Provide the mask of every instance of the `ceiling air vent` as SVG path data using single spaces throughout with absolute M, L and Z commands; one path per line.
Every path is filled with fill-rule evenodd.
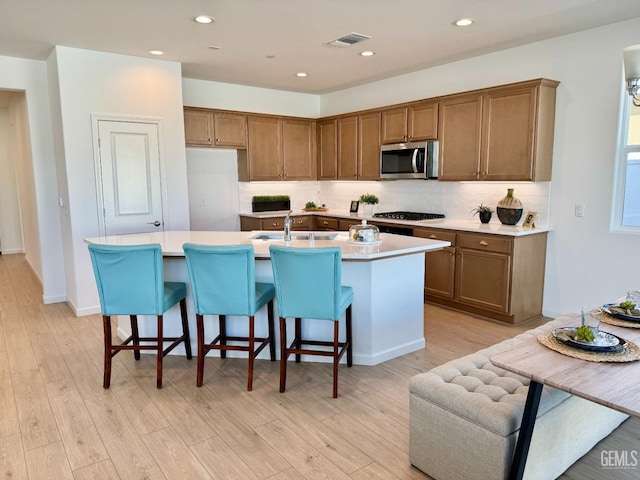
M 334 40 L 325 43 L 328 45 L 339 47 L 348 47 L 354 44 L 372 38 L 369 36 L 351 32 L 351 33 L 343 36 Z

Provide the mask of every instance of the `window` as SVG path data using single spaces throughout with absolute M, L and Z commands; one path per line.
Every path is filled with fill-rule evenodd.
M 623 114 L 623 120 L 621 126 L 621 139 L 619 151 L 617 183 L 615 190 L 616 194 L 612 229 L 617 231 L 624 232 L 640 233 L 640 106 L 634 105 L 631 98 L 625 91 Z

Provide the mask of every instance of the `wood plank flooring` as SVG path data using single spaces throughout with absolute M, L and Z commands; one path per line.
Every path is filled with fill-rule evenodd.
M 426 475 L 410 466 L 408 458 L 408 381 L 413 375 L 531 328 L 536 324 L 511 327 L 430 305 L 425 306 L 426 349 L 371 367 L 340 368 L 340 397 L 332 400 L 330 365 L 309 363 L 290 366 L 285 394 L 278 393 L 278 363 L 256 361 L 253 392 L 246 392 L 246 360 L 207 358 L 203 388 L 195 387 L 196 363 L 174 355 L 165 359 L 163 390 L 155 389 L 155 357 L 146 354 L 138 363 L 125 351 L 114 358 L 111 389 L 102 389 L 102 323 L 100 315 L 77 318 L 66 304 L 43 305 L 41 286 L 22 255 L 0 255 L 0 478 L 23 479 L 242 479 L 298 480 L 303 479 L 428 479 Z M 639 478 L 640 466 L 624 470 L 602 470 L 601 452 L 640 449 L 640 421 L 632 418 L 562 475 L 564 479 Z

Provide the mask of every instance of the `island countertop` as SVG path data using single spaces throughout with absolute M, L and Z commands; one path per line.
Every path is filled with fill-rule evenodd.
M 156 232 L 95 237 L 84 239 L 88 243 L 115 245 L 132 245 L 156 243 L 160 244 L 164 256 L 184 257 L 182 246 L 185 242 L 206 245 L 228 245 L 253 244 L 256 259 L 269 259 L 269 245 L 286 245 L 283 239 L 263 239 L 255 237 L 271 237 L 283 233 L 276 231 L 227 232 L 213 231 L 164 231 Z M 286 243 L 292 247 L 303 248 L 341 247 L 343 261 L 367 261 L 437 250 L 450 246 L 450 242 L 382 233 L 380 235 L 381 243 L 376 245 L 368 244 L 353 244 L 348 242 L 348 234 L 344 232 L 313 232 L 315 238 L 310 241 L 308 231 L 294 231 L 292 240 Z M 334 237 L 329 240 L 327 236 Z

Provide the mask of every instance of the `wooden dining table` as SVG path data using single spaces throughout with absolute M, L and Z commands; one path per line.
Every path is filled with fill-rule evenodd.
M 546 385 L 569 393 L 636 417 L 640 417 L 640 361 L 619 363 L 609 362 L 594 362 L 568 356 L 555 351 L 543 345 L 535 338 L 531 338 L 508 350 L 492 356 L 490 360 L 492 364 L 530 379 L 528 393 L 509 478 L 520 480 L 523 475 L 543 386 Z M 600 330 L 610 333 L 636 344 L 640 344 L 640 328 L 629 328 L 601 323 Z M 575 327 L 580 325 L 580 314 L 573 316 L 567 316 L 566 327 Z

